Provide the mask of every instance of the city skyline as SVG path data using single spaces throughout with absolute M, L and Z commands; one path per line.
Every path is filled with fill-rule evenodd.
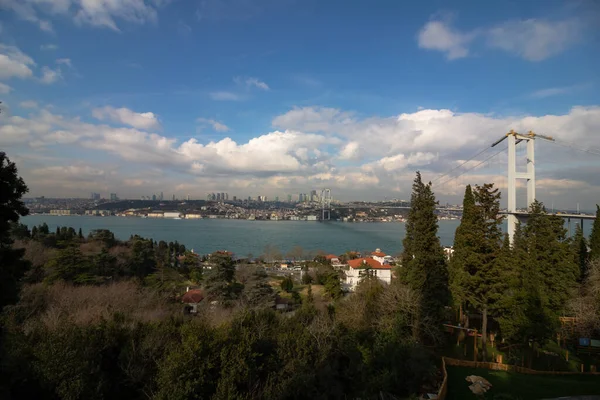
M 235 194 L 238 199 L 260 196 L 284 199 L 330 188 L 340 201 L 409 198 L 416 169 L 434 183 L 434 191 L 441 202 L 460 203 L 465 184 L 492 182 L 506 192 L 506 154 L 500 154 L 460 179 L 438 179 L 511 130 L 537 132 L 586 149 L 599 146 L 600 118 L 600 55 L 596 49 L 600 34 L 600 6 L 596 2 L 548 0 L 509 7 L 503 2 L 454 2 L 451 9 L 435 0 L 408 4 L 385 0 L 376 7 L 365 1 L 250 2 L 238 0 L 191 2 L 123 0 L 114 4 L 65 0 L 60 7 L 33 0 L 7 0 L 0 2 L 0 147 L 16 163 L 30 190 L 29 196 L 89 198 L 92 192 L 132 199 L 148 196 L 206 199 L 206 192 Z M 537 195 L 550 207 L 591 209 L 600 197 L 600 157 L 541 141 L 536 144 Z M 519 195 L 518 206 L 525 207 L 525 197 Z

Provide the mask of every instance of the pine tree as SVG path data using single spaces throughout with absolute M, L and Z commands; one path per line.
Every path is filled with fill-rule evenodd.
M 0 311 L 4 305 L 12 303 L 17 299 L 19 290 L 19 283 L 29 264 L 21 259 L 24 254 L 24 249 L 12 249 L 13 242 L 10 236 L 10 228 L 12 223 L 17 223 L 20 217 L 27 215 L 29 211 L 23 202 L 22 197 L 28 190 L 22 178 L 18 176 L 18 172 L 15 164 L 8 158 L 4 152 L 0 152 Z
M 82 231 L 81 227 L 80 229 L 79 227 L 78 235 L 79 239 L 83 239 L 84 237 Z
M 411 207 L 406 225 L 406 236 L 403 242 L 404 250 L 402 257 L 403 280 L 420 295 L 419 318 L 416 334 L 421 335 L 421 328 L 428 324 L 434 337 L 443 319 L 444 306 L 448 304 L 449 297 L 448 282 L 448 272 L 444 253 L 437 234 L 438 222 L 435 210 L 437 203 L 431 188 L 431 183 L 426 185 L 422 182 L 421 175 L 417 172 L 413 185 L 413 191 L 411 197 Z
M 557 317 L 563 310 L 580 274 L 579 269 L 574 260 L 567 238 L 567 232 L 561 217 L 547 214 L 542 203 L 535 201 L 531 206 L 528 222 L 524 229 L 523 234 L 528 254 L 528 261 L 535 269 L 536 280 L 542 296 L 542 304 Z
M 467 185 L 465 192 L 463 203 L 463 213 L 459 227 L 456 229 L 453 248 L 453 253 L 449 263 L 449 277 L 451 293 L 454 303 L 462 308 L 466 300 L 465 286 L 466 286 L 465 266 L 468 257 L 472 252 L 472 235 L 474 228 L 474 211 L 475 201 L 473 195 L 471 186 Z
M 470 246 L 470 254 L 466 255 L 464 270 L 466 277 L 466 299 L 482 313 L 482 333 L 483 359 L 487 361 L 487 335 L 488 313 L 495 305 L 501 297 L 503 290 L 502 271 L 498 259 L 502 245 L 502 234 L 501 225 L 503 220 L 499 213 L 499 204 L 500 194 L 497 189 L 493 189 L 493 184 L 486 184 L 477 187 L 473 195 L 475 202 L 473 209 L 473 223 L 468 237 Z
M 579 266 L 580 272 L 578 278 L 578 282 L 582 282 L 587 274 L 588 254 L 587 242 L 582 229 L 581 225 L 577 224 L 575 234 L 571 242 L 571 249 L 574 255 L 574 262 Z
M 600 259 L 600 205 L 596 205 L 597 209 L 596 214 L 596 218 L 593 225 L 591 235 L 589 241 L 590 251 L 589 256 L 591 261 L 598 259 Z

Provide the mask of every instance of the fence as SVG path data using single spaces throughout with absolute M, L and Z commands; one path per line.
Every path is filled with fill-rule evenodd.
M 600 375 L 600 372 L 582 372 L 560 371 L 540 371 L 514 365 L 494 363 L 490 362 L 479 362 L 455 359 L 443 357 L 444 375 L 446 377 L 445 365 L 464 367 L 479 368 L 495 370 L 515 372 L 524 374 L 539 375 Z

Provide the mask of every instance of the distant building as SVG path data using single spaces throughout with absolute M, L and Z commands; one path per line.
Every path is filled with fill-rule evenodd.
M 217 193 L 216 196 L 216 200 L 219 201 L 221 200 L 221 193 Z
M 369 275 L 375 277 L 386 284 L 390 284 L 392 275 L 391 266 L 387 264 L 382 264 L 373 258 L 360 258 L 348 261 L 349 269 L 346 271 L 345 286 L 347 290 L 354 291 L 363 278 Z
M 172 201 L 176 201 L 176 198 L 174 193 L 172 196 Z
M 313 215 L 310 215 L 306 217 L 306 220 L 309 221 L 316 221 L 318 220 L 317 216 Z
M 110 196 L 110 200 L 113 201 L 117 201 L 119 200 L 116 193 L 111 193 Z
M 290 203 L 292 202 L 292 196 L 293 195 L 289 194 L 287 196 L 287 202 Z
M 279 202 L 279 198 L 277 195 L 275 198 L 276 203 L 277 202 Z
M 164 218 L 180 218 L 180 213 L 178 212 L 164 212 L 163 215 Z
M 161 201 L 165 200 L 164 199 L 163 193 L 161 190 L 160 195 L 160 199 L 159 197 L 160 201 Z
M 189 201 L 190 201 L 190 196 L 188 193 L 186 200 Z
M 235 196 L 233 196 L 233 201 L 237 201 L 237 197 Z
M 50 215 L 72 215 L 72 211 L 69 209 L 57 209 L 53 210 L 50 210 Z
M 91 200 L 98 201 L 96 200 L 100 200 L 101 197 L 99 193 L 92 192 L 91 195 Z
M 156 201 L 157 197 L 154 193 L 152 196 L 152 200 L 155 201 Z
M 200 214 L 186 214 L 185 217 L 187 219 L 202 219 L 202 215 Z
M 316 190 L 311 190 L 310 197 L 310 201 L 314 202 L 318 202 L 319 198 L 319 197 Z
M 162 218 L 164 217 L 164 213 L 161 211 L 150 211 L 147 216 L 150 218 Z

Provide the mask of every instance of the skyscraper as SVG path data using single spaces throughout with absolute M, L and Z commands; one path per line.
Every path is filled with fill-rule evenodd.
M 159 200 L 162 201 L 164 200 L 163 194 L 162 190 L 160 193 L 160 197 Z
M 118 199 L 117 194 L 115 193 L 111 193 L 110 196 L 110 200 L 113 201 L 117 201 Z
M 310 195 L 310 201 L 316 202 L 318 201 L 318 197 L 317 192 L 316 190 L 311 190 Z
M 91 195 L 91 200 L 98 201 L 96 200 L 100 200 L 101 197 L 99 193 L 92 192 Z
M 216 196 L 216 200 L 219 201 L 221 200 L 221 193 L 217 193 Z
M 290 203 L 292 202 L 292 196 L 293 195 L 289 194 L 287 196 L 287 202 Z
M 152 200 L 155 201 L 157 200 L 157 198 L 156 194 L 153 194 L 152 196 Z

